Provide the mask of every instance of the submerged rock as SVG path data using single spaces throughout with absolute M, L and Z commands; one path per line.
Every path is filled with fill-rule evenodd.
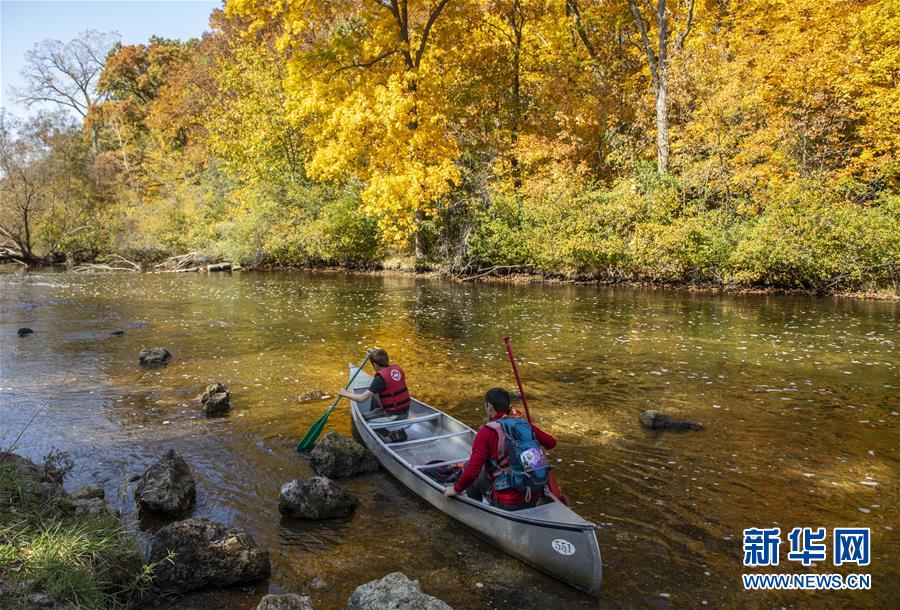
M 348 492 L 337 485 L 326 477 L 314 477 L 306 481 L 295 480 L 285 484 L 281 487 L 278 503 L 279 509 L 283 515 L 293 518 L 314 520 L 346 517 L 352 515 L 358 504 L 358 500 Z
M 21 337 L 31 334 L 33 334 L 34 331 L 32 329 L 25 327 L 21 328 L 19 328 L 17 332 L 18 336 Z
M 196 487 L 188 465 L 174 450 L 169 449 L 163 458 L 149 468 L 137 483 L 134 493 L 139 508 L 148 510 L 172 517 L 180 515 L 188 511 L 194 506 L 196 498 Z
M 207 416 L 215 416 L 227 412 L 230 408 L 230 394 L 222 383 L 216 383 L 208 386 L 201 397 L 201 403 Z
M 317 442 L 311 453 L 311 463 L 318 474 L 331 478 L 340 478 L 375 472 L 378 468 L 378 463 L 374 456 L 364 447 L 352 439 L 335 432 L 329 432 Z
M 105 492 L 101 487 L 86 486 L 77 490 L 70 495 L 73 500 L 105 499 Z
M 703 428 L 701 425 L 693 422 L 673 420 L 660 412 L 655 410 L 645 410 L 640 414 L 639 419 L 640 423 L 644 426 L 653 429 L 699 430 Z
M 347 610 L 452 610 L 451 606 L 439 599 L 423 592 L 418 581 L 409 579 L 406 575 L 400 572 L 394 572 L 381 579 L 372 581 L 356 588 L 347 603 Z
M 126 333 L 125 332 L 124 330 L 118 330 L 110 332 L 110 335 L 117 336 L 122 336 Z
M 140 350 L 139 357 L 140 364 L 146 366 L 157 366 L 165 364 L 170 361 L 172 357 L 169 351 L 163 347 L 157 347 L 153 348 L 145 348 Z
M 309 597 L 291 593 L 292 594 L 280 594 L 282 595 L 271 594 L 264 596 L 258 605 L 256 610 L 313 610 L 313 606 Z
M 211 586 L 221 587 L 256 581 L 268 577 L 271 571 L 271 566 L 267 552 L 259 548 L 251 536 L 242 529 L 233 528 L 201 518 L 192 518 L 171 524 L 159 530 L 152 542 L 150 552 L 150 562 L 155 564 L 153 584 L 164 592 L 187 592 Z
M 330 395 L 320 390 L 312 390 L 304 393 L 298 396 L 298 402 L 304 403 L 321 400 L 328 398 L 330 398 Z

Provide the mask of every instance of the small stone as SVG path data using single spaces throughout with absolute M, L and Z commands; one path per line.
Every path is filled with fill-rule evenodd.
M 207 386 L 200 400 L 204 409 L 204 413 L 208 416 L 213 416 L 222 414 L 230 410 L 230 394 L 222 383 L 215 383 Z
M 330 397 L 328 394 L 320 390 L 311 390 L 301 394 L 298 398 L 298 403 L 304 403 L 311 402 L 325 399 Z
M 258 605 L 256 610 L 313 610 L 313 606 L 309 597 L 291 593 L 292 594 L 283 594 L 279 595 L 271 594 L 264 596 Z
M 43 607 L 47 607 L 53 605 L 53 601 L 48 594 L 44 593 L 34 593 L 27 595 L 26 600 L 28 603 Z
M 139 353 L 139 360 L 141 365 L 148 366 L 160 366 L 169 362 L 172 357 L 170 352 L 165 347 L 156 347 L 154 348 L 144 348 Z
M 332 589 L 333 585 L 322 579 L 318 577 L 316 577 L 311 581 L 310 586 L 313 590 L 320 591 L 327 591 Z
M 34 331 L 32 329 L 25 327 L 18 329 L 17 333 L 19 337 L 22 337 L 28 335 L 33 334 Z
M 77 490 L 71 494 L 71 498 L 74 500 L 105 499 L 105 492 L 101 487 L 86 486 Z

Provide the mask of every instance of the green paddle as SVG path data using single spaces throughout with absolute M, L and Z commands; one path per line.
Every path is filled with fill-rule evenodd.
M 304 451 L 311 449 L 324 428 L 328 418 L 342 397 L 339 395 L 322 417 L 319 418 L 311 427 L 297 446 L 297 452 Z M 343 389 L 348 389 L 351 385 L 360 371 L 364 368 L 370 357 L 370 354 L 367 355 L 347 384 Z

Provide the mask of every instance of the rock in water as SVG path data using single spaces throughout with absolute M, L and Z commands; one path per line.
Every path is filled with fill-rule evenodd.
M 701 425 L 693 422 L 673 420 L 660 412 L 655 410 L 645 410 L 640 414 L 639 419 L 640 423 L 644 426 L 653 429 L 697 430 L 703 429 Z
M 280 595 L 270 594 L 263 597 L 257 607 L 257 610 L 313 610 L 313 606 L 309 597 L 296 594 L 282 594 Z
M 159 530 L 151 543 L 150 562 L 155 563 L 153 584 L 164 592 L 187 592 L 211 586 L 221 587 L 256 581 L 268 577 L 271 569 L 268 553 L 258 547 L 252 537 L 245 531 L 201 518 L 193 518 L 173 523 Z
M 140 364 L 146 366 L 157 366 L 165 364 L 170 361 L 172 357 L 169 351 L 163 347 L 157 347 L 153 348 L 145 348 L 140 351 L 139 356 Z
M 105 499 L 105 490 L 99 487 L 86 486 L 77 490 L 71 494 L 72 500 Z
M 357 587 L 348 601 L 347 610 L 453 610 L 450 606 L 438 598 L 428 595 L 422 591 L 418 581 L 409 580 L 407 576 L 400 572 L 394 572 L 379 580 L 375 580 Z
M 188 511 L 194 506 L 196 498 L 196 487 L 188 465 L 174 450 L 169 449 L 163 458 L 149 468 L 137 483 L 134 493 L 139 508 L 148 510 L 172 517 L 180 515 Z
M 320 390 L 312 390 L 306 392 L 302 394 L 298 397 L 298 402 L 305 403 L 325 399 L 330 397 L 328 394 Z
M 125 332 L 124 330 L 116 330 L 118 331 L 114 331 L 110 332 L 110 335 L 117 336 L 122 336 L 126 333 Z
M 318 474 L 331 478 L 340 478 L 375 472 L 378 468 L 378 463 L 374 456 L 364 447 L 352 439 L 334 432 L 329 432 L 317 442 L 311 453 L 311 463 Z
M 325 477 L 314 477 L 306 481 L 295 480 L 285 484 L 281 488 L 278 503 L 279 509 L 286 517 L 313 520 L 347 517 L 353 514 L 359 502 L 355 497 Z
M 32 329 L 25 327 L 21 328 L 19 328 L 17 332 L 18 336 L 21 337 L 31 334 L 34 332 Z
M 207 416 L 215 416 L 227 412 L 230 408 L 230 394 L 222 383 L 216 383 L 207 386 L 201 398 L 201 403 Z

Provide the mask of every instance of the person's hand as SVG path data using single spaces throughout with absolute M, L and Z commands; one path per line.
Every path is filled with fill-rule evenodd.
M 338 395 L 342 397 L 349 398 L 349 394 L 346 389 L 341 389 L 338 393 Z
M 454 488 L 453 486 L 449 486 L 444 488 L 443 493 L 444 497 L 448 499 L 449 499 L 458 495 L 458 493 Z

